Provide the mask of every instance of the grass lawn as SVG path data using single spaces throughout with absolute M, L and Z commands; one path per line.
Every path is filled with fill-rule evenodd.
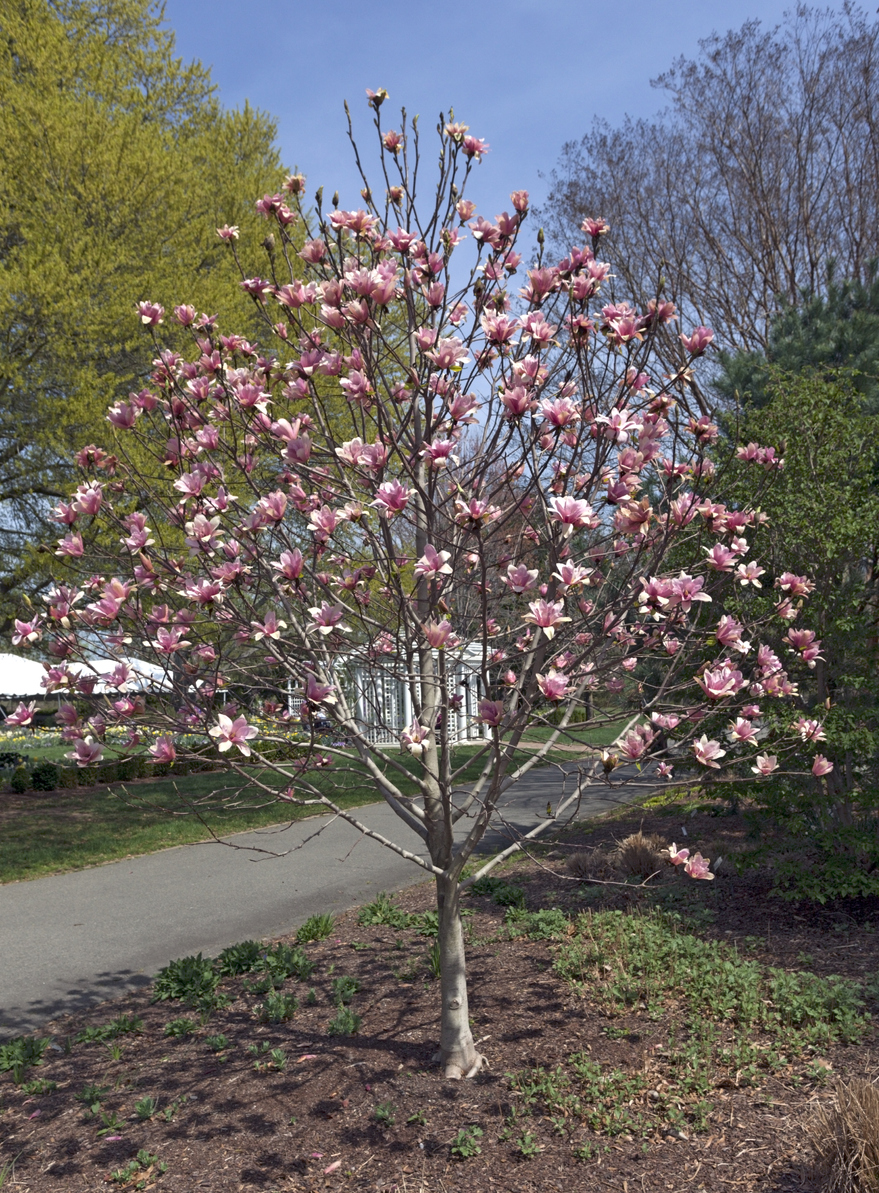
M 212 832 L 224 835 L 320 814 L 318 809 L 268 800 L 258 788 L 242 786 L 233 774 L 205 773 L 174 779 L 43 793 L 29 791 L 21 795 L 0 794 L 0 883 L 35 878 L 207 839 Z M 358 764 L 344 775 L 313 771 L 310 779 L 345 809 L 375 802 L 380 796 Z M 453 761 L 457 766 L 476 754 L 477 745 L 456 748 Z M 462 782 L 477 776 L 481 765 L 475 762 L 466 770 Z M 413 781 L 398 783 L 407 795 L 417 792 Z M 409 755 L 402 759 L 408 768 L 416 765 Z

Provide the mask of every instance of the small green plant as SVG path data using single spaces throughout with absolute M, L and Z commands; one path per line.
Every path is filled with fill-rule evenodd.
M 435 979 L 439 979 L 442 973 L 441 956 L 441 950 L 438 940 L 431 943 L 427 951 L 427 960 L 429 971 Z
M 474 1157 L 481 1154 L 481 1147 L 477 1141 L 485 1134 L 482 1129 L 476 1125 L 472 1125 L 460 1129 L 451 1144 L 451 1153 L 453 1157 L 463 1160 Z
M 499 906 L 520 908 L 524 909 L 525 905 L 525 893 L 522 887 L 514 884 L 502 882 L 496 887 L 493 893 L 494 900 Z
M 57 1089 L 57 1082 L 50 1080 L 37 1078 L 25 1083 L 21 1087 L 21 1092 L 27 1096 L 38 1096 L 54 1093 Z
M 560 940 L 568 934 L 570 922 L 564 912 L 559 909 L 544 909 L 534 912 L 529 912 L 518 906 L 509 906 L 505 916 L 505 922 L 514 936 L 526 936 L 531 940 Z
M 394 1125 L 396 1114 L 396 1107 L 390 1100 L 380 1102 L 375 1106 L 374 1117 L 375 1121 L 382 1127 L 389 1127 Z
M 318 998 L 315 990 L 313 987 L 308 990 L 305 1000 L 306 1005 L 311 1006 L 316 1005 L 318 1001 Z
M 361 1017 L 346 1006 L 340 1006 L 337 1014 L 328 1025 L 327 1034 L 331 1036 L 346 1036 L 356 1034 L 362 1022 Z
M 205 1043 L 211 1051 L 218 1053 L 224 1051 L 229 1045 L 229 1041 L 225 1034 L 218 1034 L 211 1036 L 205 1038 Z
M 109 1087 L 90 1083 L 85 1085 L 81 1091 L 75 1095 L 76 1100 L 82 1102 L 95 1113 L 104 1097 L 109 1093 Z
M 259 1004 L 256 1009 L 256 1013 L 260 1021 L 264 1023 L 279 1023 L 293 1018 L 298 1008 L 298 1001 L 293 994 L 280 992 L 272 990 L 266 997 L 263 1003 Z
M 100 1138 L 110 1134 L 114 1134 L 119 1133 L 123 1130 L 125 1125 L 124 1120 L 120 1119 L 115 1111 L 104 1111 L 103 1109 L 99 1112 L 103 1125 L 97 1132 L 97 1137 Z
M 426 1125 L 427 1120 L 425 1112 L 423 1110 L 419 1109 L 406 1119 L 407 1125 L 417 1125 L 422 1126 Z
M 164 1110 L 163 1115 L 164 1119 L 168 1122 L 172 1121 L 178 1111 L 188 1100 L 187 1095 L 182 1095 L 170 1103 L 168 1107 Z
M 31 785 L 35 791 L 42 791 L 47 792 L 56 790 L 59 784 L 59 768 L 54 762 L 43 760 L 36 763 L 31 774 Z
M 112 1061 L 118 1061 L 122 1059 L 123 1051 L 122 1045 L 117 1042 L 109 1042 L 107 1045 Z
M 249 940 L 230 946 L 222 951 L 214 960 L 213 965 L 216 972 L 223 976 L 237 976 L 250 972 L 256 968 L 265 951 L 265 946 L 260 942 L 253 940 Z
M 192 1034 L 196 1030 L 197 1025 L 193 1020 L 184 1017 L 169 1021 L 165 1026 L 163 1033 L 165 1037 L 180 1039 Z
M 335 926 L 335 918 L 331 913 L 312 915 L 297 931 L 296 938 L 297 942 L 301 944 L 322 940 L 330 936 Z
M 210 960 L 204 959 L 200 953 L 195 956 L 189 956 L 172 961 L 160 971 L 153 984 L 152 1001 L 182 1000 L 192 1003 L 214 992 L 219 982 L 219 975 L 214 969 Z
M 532 1158 L 540 1153 L 542 1149 L 533 1133 L 524 1132 L 515 1143 L 516 1148 L 523 1158 Z
M 136 1101 L 134 1108 L 137 1115 L 140 1120 L 147 1121 L 151 1119 L 157 1111 L 158 1107 L 158 1100 L 152 1096 L 147 1096 Z
M 13 793 L 18 794 L 23 794 L 30 788 L 30 777 L 28 771 L 24 766 L 20 766 L 14 771 L 10 780 L 10 787 Z
M 49 1038 L 26 1037 L 22 1036 L 14 1039 L 6 1044 L 0 1045 L 0 1072 L 11 1071 L 14 1083 L 20 1085 L 28 1068 L 37 1066 L 41 1064 L 45 1052 L 51 1042 Z
M 332 988 L 334 1000 L 340 1006 L 346 1005 L 360 989 L 361 985 L 358 979 L 345 975 L 341 975 L 332 981 Z
M 121 1168 L 116 1170 L 110 1174 L 110 1179 L 114 1182 L 121 1184 L 129 1184 L 133 1182 L 133 1188 L 138 1191 L 147 1188 L 154 1173 L 160 1175 L 167 1171 L 167 1163 L 158 1161 L 158 1157 L 150 1153 L 145 1149 L 141 1149 L 134 1158 Z M 144 1173 L 143 1179 L 135 1181 L 139 1173 Z
M 357 921 L 359 925 L 364 926 L 383 925 L 398 929 L 410 927 L 411 916 L 396 905 L 386 892 L 380 892 L 374 901 L 363 906 L 359 911 Z
M 481 896 L 493 896 L 496 890 L 500 887 L 505 885 L 504 880 L 487 875 L 478 879 L 472 883 L 469 889 L 471 894 Z

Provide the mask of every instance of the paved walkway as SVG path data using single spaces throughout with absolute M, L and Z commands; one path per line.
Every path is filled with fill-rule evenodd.
M 236 844 L 288 853 L 280 859 L 207 841 L 61 875 L 0 886 L 0 1038 L 31 1031 L 57 1015 L 85 1007 L 145 985 L 168 960 L 200 951 L 212 956 L 232 943 L 251 938 L 269 938 L 288 933 L 316 912 L 338 912 L 372 899 L 379 890 L 394 890 L 426 880 L 424 871 L 338 820 L 323 815 L 280 828 L 260 830 L 227 838 Z M 504 820 L 521 832 L 537 824 L 549 800 L 555 807 L 578 766 L 572 761 L 560 767 L 534 769 L 509 792 L 501 810 Z M 623 787 L 594 783 L 583 798 L 578 819 L 599 814 L 655 785 L 645 776 Z M 423 843 L 382 803 L 353 810 L 362 822 L 417 853 Z M 499 823 L 488 832 L 481 848 L 494 851 L 510 842 L 507 830 Z

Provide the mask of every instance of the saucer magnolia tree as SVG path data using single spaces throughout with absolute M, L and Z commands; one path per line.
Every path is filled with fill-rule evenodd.
M 528 194 L 513 191 L 510 211 L 489 220 L 464 196 L 470 171 L 489 148 L 460 123 L 439 122 L 439 175 L 429 211 L 416 210 L 417 125 L 383 129 L 380 92 L 369 94 L 378 138 L 380 191 L 364 183 L 362 210 L 308 209 L 301 175 L 256 204 L 268 223 L 266 277 L 241 275 L 266 328 L 260 348 L 187 306 L 139 305 L 140 320 L 157 345 L 150 383 L 109 410 L 114 443 L 80 452 L 84 480 L 55 516 L 64 524 L 56 553 L 71 575 L 49 598 L 47 612 L 17 622 L 16 644 L 43 642 L 48 691 L 71 695 L 58 714 L 83 766 L 102 757 L 109 726 L 123 727 L 122 750 L 145 748 L 156 763 L 207 753 L 274 798 L 325 806 L 435 878 L 442 974 L 441 1060 L 449 1077 L 474 1074 L 483 1062 L 471 1036 L 459 904 L 463 871 L 514 781 L 542 761 L 561 736 L 618 721 L 628 699 L 636 714 L 612 751 L 595 756 L 555 815 L 572 810 L 591 773 L 635 762 L 670 775 L 669 746 L 704 775 L 732 763 L 760 773 L 777 769 L 780 752 L 756 754 L 761 704 L 795 691 L 781 660 L 760 646 L 761 626 L 738 612 L 744 589 L 773 581 L 748 551 L 756 513 L 712 500 L 714 425 L 690 400 L 691 362 L 708 348 L 713 334 L 702 326 L 681 335 L 687 366 L 669 377 L 650 371 L 655 331 L 677 317 L 661 296 L 639 311 L 611 293 L 612 266 L 599 258 L 605 223 L 587 219 L 584 240 L 559 261 L 522 261 Z M 348 786 L 366 774 L 406 828 L 401 845 L 370 830 L 333 802 L 331 779 Z M 77 667 L 97 647 L 119 659 L 103 709 L 86 719 L 73 703 L 95 680 Z M 809 583 L 785 572 L 765 620 L 794 625 Z M 133 654 L 165 667 L 166 691 L 143 702 L 127 690 Z M 88 545 L 94 524 L 114 528 L 119 550 L 108 559 Z M 739 454 L 758 470 L 777 466 L 773 451 L 751 445 Z M 795 661 L 818 646 L 805 630 L 789 631 Z M 705 860 L 670 849 L 693 877 L 711 878 Z M 185 352 L 163 347 L 164 325 L 190 334 Z M 544 743 L 524 760 L 515 747 L 538 726 Z M 466 736 L 476 738 L 465 758 L 451 749 Z M 235 228 L 218 231 L 237 257 Z M 474 752 L 481 773 L 464 783 Z M 673 558 L 701 561 L 683 572 Z

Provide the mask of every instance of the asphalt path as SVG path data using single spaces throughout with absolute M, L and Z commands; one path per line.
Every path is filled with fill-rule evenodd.
M 35 1030 L 53 1018 L 145 986 L 170 959 L 201 952 L 209 956 L 240 940 L 273 938 L 292 932 L 314 913 L 339 912 L 369 901 L 380 891 L 394 891 L 430 879 L 424 870 L 339 819 L 322 815 L 275 828 L 229 836 L 236 849 L 210 840 L 65 874 L 0 886 L 0 1039 Z M 510 789 L 480 848 L 493 853 L 543 819 L 548 801 L 556 808 L 564 794 L 572 790 L 577 762 L 557 767 L 537 767 Z M 584 792 L 576 819 L 599 815 L 655 786 L 648 775 L 622 784 L 595 780 Z M 423 842 L 383 802 L 352 810 L 363 823 L 416 854 L 424 854 Z M 458 825 L 464 832 L 469 822 L 465 817 Z

